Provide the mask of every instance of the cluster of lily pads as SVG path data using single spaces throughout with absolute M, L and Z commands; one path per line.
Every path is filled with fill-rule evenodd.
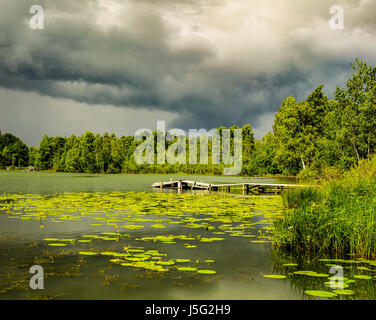
M 77 248 L 77 254 L 87 256 L 109 257 L 109 261 L 120 266 L 162 272 L 173 270 L 184 272 L 196 272 L 200 274 L 215 274 L 216 270 L 206 268 L 215 261 L 209 257 L 202 261 L 206 267 L 198 267 L 198 261 L 180 258 L 174 259 L 168 258 L 166 253 L 155 250 L 155 244 L 181 244 L 182 250 L 195 248 L 199 245 L 223 241 L 232 237 L 241 237 L 255 243 L 271 242 L 270 221 L 265 219 L 252 220 L 259 215 L 270 216 L 280 212 L 281 206 L 280 200 L 272 197 L 264 198 L 251 197 L 245 198 L 220 195 L 196 195 L 187 193 L 181 194 L 134 192 L 87 193 L 86 192 L 55 194 L 51 196 L 11 194 L 0 195 L 0 212 L 7 213 L 11 219 L 28 220 L 34 221 L 47 233 L 51 223 L 64 223 L 73 221 L 85 221 L 92 230 L 98 230 L 89 234 L 82 234 L 74 238 L 45 237 L 43 240 L 51 247 L 70 247 Z M 104 241 L 114 244 L 118 250 L 99 251 L 97 244 Z M 177 225 L 179 231 L 186 230 L 185 234 L 169 234 L 165 232 Z
M 328 259 L 318 259 L 318 261 L 325 263 L 326 267 L 335 269 L 347 269 L 352 268 L 355 264 L 355 271 L 358 274 L 352 274 L 346 277 L 338 274 L 333 275 L 306 270 L 300 270 L 292 271 L 291 268 L 300 266 L 296 263 L 285 263 L 281 266 L 289 267 L 287 275 L 278 274 L 262 275 L 266 278 L 279 279 L 285 279 L 289 276 L 302 276 L 320 278 L 325 279 L 324 286 L 328 288 L 328 290 L 306 290 L 303 292 L 309 296 L 327 298 L 332 298 L 340 296 L 347 296 L 354 295 L 355 291 L 349 288 L 353 284 L 358 280 L 376 280 L 376 269 L 372 268 L 376 266 L 376 261 L 374 260 L 359 259 L 355 260 L 351 259 Z M 364 264 L 368 265 L 367 267 L 359 264 Z M 366 272 L 369 274 L 364 274 L 359 272 Z M 348 265 L 343 267 L 342 265 Z
M 209 256 L 203 259 L 192 258 L 200 247 L 214 244 L 236 238 L 255 243 L 270 243 L 272 239 L 271 217 L 279 215 L 283 209 L 280 197 L 233 197 L 229 195 L 213 194 L 209 195 L 131 192 L 91 193 L 82 192 L 57 194 L 46 196 L 30 194 L 0 194 L 0 213 L 5 214 L 10 218 L 20 222 L 34 223 L 41 228 L 43 244 L 52 250 L 69 249 L 89 262 L 93 259 L 107 259 L 109 265 L 118 268 L 156 272 L 179 272 L 187 274 L 197 274 L 212 275 L 217 274 L 216 261 Z M 340 277 L 324 272 L 309 271 L 294 261 L 281 264 L 284 270 L 278 274 L 264 274 L 263 278 L 278 279 L 292 278 L 296 279 L 315 278 L 323 280 L 319 289 L 313 285 L 304 287 L 305 295 L 316 297 L 333 298 L 352 295 L 356 293 L 352 285 L 359 282 L 376 280 L 376 260 L 318 259 L 328 268 L 342 265 L 344 269 L 351 267 L 355 271 Z M 48 233 L 54 224 L 74 223 L 79 221 L 86 225 L 89 233 L 60 234 L 62 232 Z M 179 249 L 179 257 L 170 257 L 167 249 L 172 245 Z M 189 259 L 183 256 L 189 252 Z

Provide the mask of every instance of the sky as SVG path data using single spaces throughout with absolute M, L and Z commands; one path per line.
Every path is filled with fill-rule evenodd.
M 0 131 L 13 133 L 29 145 L 37 145 L 45 133 L 50 136 L 65 136 L 81 134 L 87 130 L 102 134 L 106 132 L 122 135 L 132 135 L 140 128 L 156 129 L 157 120 L 165 120 L 168 128 L 194 129 L 251 124 L 258 139 L 271 130 L 275 113 L 285 98 L 293 94 L 299 100 L 304 100 L 318 85 L 323 84 L 325 93 L 332 97 L 337 86 L 343 87 L 352 73 L 350 63 L 357 58 L 376 65 L 376 1 L 372 0 L 127 0 L 20 0 L 14 1 L 0 0 Z M 44 30 L 35 30 L 30 27 L 30 7 L 37 4 L 44 8 Z M 344 29 L 333 31 L 328 21 L 333 17 L 329 9 L 334 5 L 340 5 L 344 10 Z

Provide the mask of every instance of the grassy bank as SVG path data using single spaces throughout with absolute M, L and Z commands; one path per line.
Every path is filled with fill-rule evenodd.
M 277 246 L 303 250 L 354 254 L 361 257 L 376 258 L 376 226 L 375 222 L 376 210 L 376 157 L 372 159 L 361 162 L 359 166 L 353 169 L 340 178 L 323 183 L 319 188 L 294 189 L 282 194 L 286 209 L 281 218 L 274 220 L 274 241 Z

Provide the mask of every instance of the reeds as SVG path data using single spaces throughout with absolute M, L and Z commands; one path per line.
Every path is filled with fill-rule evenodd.
M 274 241 L 276 245 L 283 247 L 311 251 L 318 251 L 338 253 L 350 253 L 361 257 L 376 258 L 376 226 L 375 222 L 376 208 L 376 158 L 361 162 L 359 166 L 347 173 L 340 179 L 332 180 L 325 183 L 317 189 L 311 188 L 295 189 L 287 191 L 282 195 L 284 204 L 287 209 L 285 213 L 274 221 Z

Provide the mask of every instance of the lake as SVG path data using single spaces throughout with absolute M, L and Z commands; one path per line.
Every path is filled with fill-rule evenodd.
M 272 246 L 272 219 L 278 217 L 284 209 L 280 196 L 241 196 L 237 194 L 194 192 L 181 192 L 150 189 L 153 182 L 175 179 L 185 179 L 216 183 L 236 183 L 245 181 L 275 183 L 289 183 L 292 179 L 177 175 L 105 175 L 0 171 L 0 299 L 248 299 L 375 299 L 375 261 L 351 259 L 351 256 L 319 256 L 306 253 L 292 253 L 284 252 Z M 29 284 L 32 274 L 28 271 L 32 265 L 40 265 L 44 271 L 44 290 L 31 290 Z M 334 285 L 331 277 L 335 274 L 342 277 L 335 279 Z

